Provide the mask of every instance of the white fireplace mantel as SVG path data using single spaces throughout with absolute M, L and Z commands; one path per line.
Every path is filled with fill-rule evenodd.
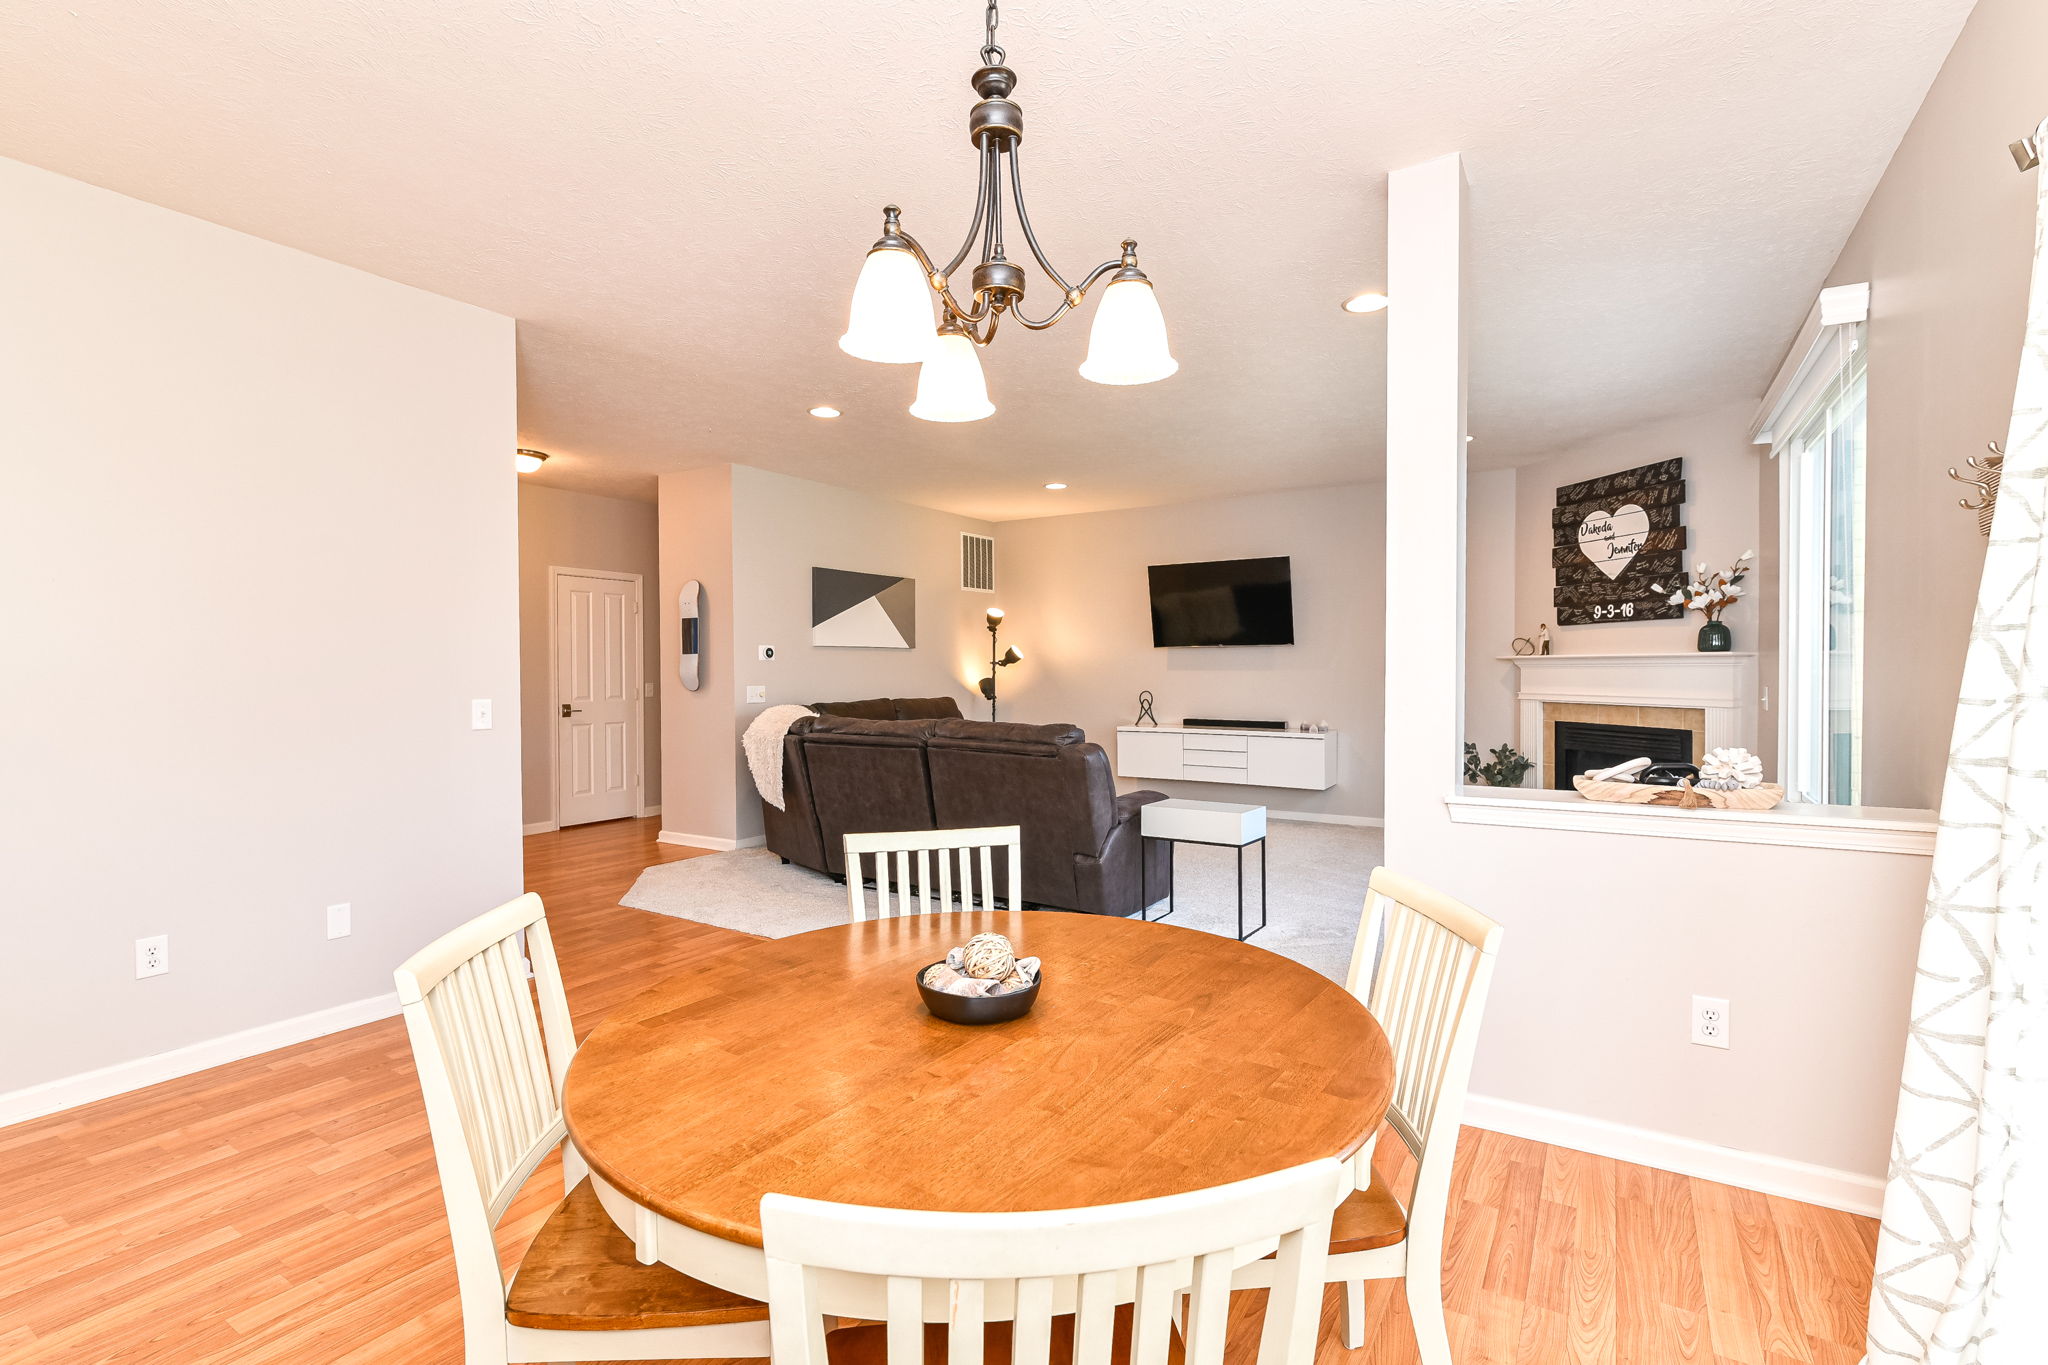
M 1550 740 L 1542 709 L 1548 703 L 1702 709 L 1706 748 L 1756 747 L 1758 658 L 1754 652 L 1688 652 L 1643 654 L 1561 654 L 1507 657 L 1518 669 L 1517 704 L 1517 746 L 1542 771 Z

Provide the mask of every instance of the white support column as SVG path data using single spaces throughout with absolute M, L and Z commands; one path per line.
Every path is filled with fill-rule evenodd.
M 1440 799 L 1459 785 L 1463 698 L 1463 531 L 1467 338 L 1465 270 L 1466 184 L 1460 155 L 1450 154 L 1390 175 L 1388 225 L 1386 691 L 1387 862 L 1403 866 L 1405 838 L 1426 833 L 1408 827 L 1413 817 L 1439 824 L 1444 819 Z

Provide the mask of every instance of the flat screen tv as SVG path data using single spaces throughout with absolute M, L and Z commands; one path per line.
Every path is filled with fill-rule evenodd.
M 1290 557 L 1275 557 L 1150 566 L 1148 570 L 1154 647 L 1272 646 L 1294 644 Z

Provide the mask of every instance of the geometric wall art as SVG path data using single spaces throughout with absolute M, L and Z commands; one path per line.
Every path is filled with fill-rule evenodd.
M 820 647 L 910 649 L 915 647 L 915 580 L 910 578 L 813 567 L 812 644 Z
M 1683 576 L 1687 533 L 1681 517 L 1686 490 L 1680 457 L 1557 488 L 1553 519 L 1552 559 L 1556 577 L 1553 599 L 1559 625 L 1570 625 L 1683 618 L 1686 608 L 1669 602 L 1669 592 L 1655 592 L 1652 584 Z

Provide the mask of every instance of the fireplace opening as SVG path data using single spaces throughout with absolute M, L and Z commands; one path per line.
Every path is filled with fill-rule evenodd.
M 1588 771 L 1610 767 L 1642 756 L 1656 762 L 1693 762 L 1693 734 L 1687 729 L 1557 721 L 1554 728 L 1553 752 L 1556 756 L 1554 786 L 1561 790 L 1573 790 L 1572 778 Z

